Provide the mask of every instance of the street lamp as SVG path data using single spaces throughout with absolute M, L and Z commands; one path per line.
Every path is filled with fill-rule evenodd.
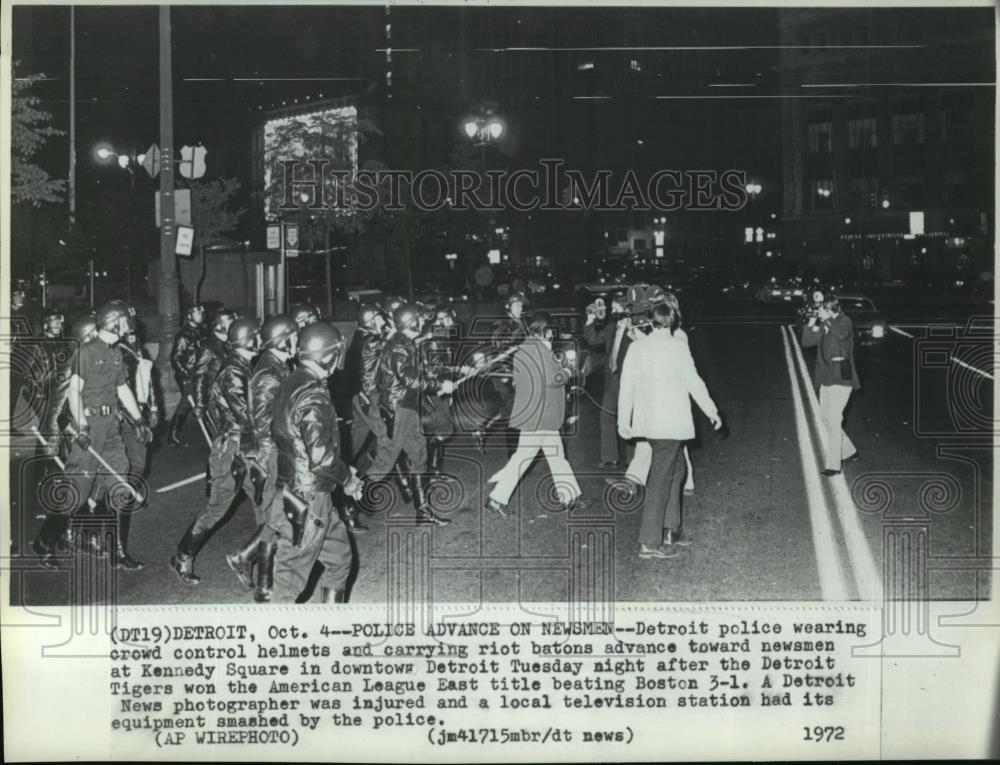
M 504 129 L 503 123 L 495 116 L 483 115 L 478 117 L 470 118 L 464 123 L 464 129 L 468 138 L 475 140 L 477 146 L 483 146 L 498 140 L 503 133 Z

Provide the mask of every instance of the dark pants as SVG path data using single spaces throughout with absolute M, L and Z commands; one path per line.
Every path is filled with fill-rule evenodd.
M 424 435 L 429 438 L 437 437 L 443 441 L 455 434 L 455 427 L 452 415 L 450 398 L 442 398 L 434 394 L 422 397 L 421 404 L 421 417 Z
M 84 449 L 74 442 L 66 461 L 65 475 L 74 487 L 72 507 L 64 508 L 68 513 L 83 505 L 92 495 L 96 502 L 105 499 L 107 494 L 114 490 L 112 505 L 120 504 L 119 500 L 127 500 L 129 496 L 119 480 L 112 476 L 89 451 Z M 99 454 L 117 474 L 124 478 L 129 467 L 119 421 L 115 415 L 105 416 L 93 416 L 88 419 L 93 450 Z
M 388 476 L 399 458 L 401 452 L 406 454 L 412 471 L 417 474 L 424 474 L 427 469 L 427 453 L 425 440 L 421 430 L 420 418 L 418 412 L 403 407 L 395 410 L 392 420 L 392 434 L 390 439 L 379 443 L 378 453 L 374 464 L 366 473 L 366 478 L 373 481 L 381 480 Z
M 671 440 L 649 439 L 652 450 L 652 456 L 650 472 L 646 487 L 646 494 L 642 509 L 640 529 L 640 542 L 651 547 L 662 545 L 664 528 L 679 533 L 681 526 L 681 514 L 680 499 L 684 480 L 685 462 L 682 456 L 683 441 Z
M 601 404 L 600 419 L 600 434 L 601 440 L 600 453 L 602 462 L 618 462 L 620 458 L 619 437 L 617 428 L 618 400 L 620 385 L 620 377 L 618 373 L 609 373 L 605 375 L 604 390 Z
M 330 492 L 308 493 L 302 495 L 309 508 L 301 545 L 295 548 L 291 541 L 290 526 L 285 522 L 279 532 L 274 568 L 274 587 L 272 602 L 285 603 L 294 603 L 304 590 L 314 566 L 318 563 L 324 567 L 316 589 L 343 590 L 352 565 L 352 551 L 346 527 L 333 507 Z
M 366 411 L 361 395 L 355 395 L 353 399 L 353 414 L 350 435 L 350 448 L 344 453 L 350 456 L 348 460 L 351 464 L 357 464 L 360 456 L 370 438 L 373 434 L 381 446 L 383 441 L 388 442 L 386 427 L 379 415 L 377 404 L 371 403 Z
M 180 424 L 182 424 L 190 411 L 192 410 L 190 399 L 194 393 L 194 382 L 189 380 L 178 377 L 176 379 L 181 393 L 181 397 L 173 416 L 174 420 Z
M 127 459 L 129 480 L 134 486 L 138 486 L 139 480 L 144 476 L 147 460 L 147 445 L 143 444 L 136 436 L 133 428 L 126 424 L 122 424 L 121 432 Z
M 253 504 L 254 491 L 248 472 L 241 486 L 237 486 L 232 464 L 239 453 L 239 436 L 221 435 L 214 440 L 209 456 L 210 491 L 208 503 L 196 520 L 193 529 L 197 531 L 207 531 L 213 529 L 226 514 L 242 489 Z M 258 524 L 265 522 L 267 505 L 263 502 L 261 507 L 254 506 L 255 517 Z

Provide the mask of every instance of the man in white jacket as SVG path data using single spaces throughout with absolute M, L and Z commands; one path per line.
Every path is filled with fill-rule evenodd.
M 681 533 L 680 497 L 685 469 L 682 451 L 684 442 L 694 439 L 695 433 L 690 404 L 692 397 L 718 431 L 722 425 L 718 411 L 695 367 L 687 342 L 677 334 L 680 313 L 669 303 L 660 303 L 653 308 L 653 330 L 649 337 L 633 346 L 625 357 L 619 396 L 619 432 L 623 439 L 647 438 L 652 448 L 652 466 L 647 484 L 640 529 L 640 558 L 670 558 L 677 554 L 673 548 L 690 544 L 690 539 Z

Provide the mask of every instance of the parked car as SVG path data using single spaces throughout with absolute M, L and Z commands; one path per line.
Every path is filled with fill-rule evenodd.
M 805 291 L 800 280 L 794 279 L 779 280 L 773 277 L 771 281 L 767 283 L 756 292 L 755 299 L 759 302 L 771 304 L 779 303 L 797 303 L 804 297 Z

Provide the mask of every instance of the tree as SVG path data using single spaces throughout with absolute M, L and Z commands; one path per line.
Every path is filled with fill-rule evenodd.
M 205 248 L 219 241 L 223 234 L 229 233 L 239 226 L 240 220 L 246 211 L 243 207 L 235 208 L 234 204 L 241 187 L 237 178 L 221 178 L 208 181 L 191 181 L 192 201 L 192 221 L 201 261 L 201 274 L 195 289 L 195 303 L 199 303 L 201 290 L 206 274 L 207 266 Z
M 16 61 L 12 89 L 11 134 L 12 160 L 11 198 L 14 204 L 28 203 L 37 208 L 44 203 L 62 202 L 62 194 L 67 186 L 64 179 L 52 179 L 46 171 L 31 160 L 50 137 L 63 135 L 64 131 L 50 126 L 51 114 L 39 108 L 40 98 L 29 92 L 33 84 L 45 78 L 44 73 L 18 77 Z

